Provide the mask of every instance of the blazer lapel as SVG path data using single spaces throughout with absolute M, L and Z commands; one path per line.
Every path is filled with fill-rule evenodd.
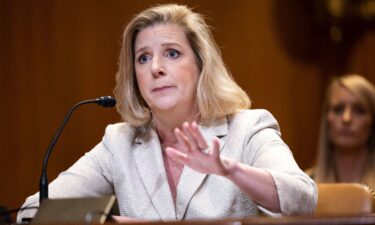
M 192 198 L 204 181 L 207 176 L 207 174 L 200 173 L 195 171 L 189 167 L 185 166 L 180 178 L 177 188 L 176 209 L 176 215 L 178 220 L 182 220 L 186 212 L 188 205 Z M 211 147 L 212 141 L 217 136 L 220 140 L 220 151 L 222 150 L 225 143 L 224 138 L 228 132 L 228 128 L 227 119 L 225 118 L 219 122 L 216 126 L 208 127 L 200 127 L 200 129 L 207 142 Z
M 149 197 L 155 209 L 163 221 L 168 220 L 175 220 L 176 218 L 175 208 L 165 172 L 159 139 L 155 131 L 153 129 L 151 132 L 151 138 L 146 141 L 143 139 L 137 138 L 136 141 L 137 145 L 134 149 L 133 153 L 138 170 L 143 183 L 149 195 Z

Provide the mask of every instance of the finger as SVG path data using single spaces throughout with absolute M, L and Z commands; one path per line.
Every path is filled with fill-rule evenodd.
M 200 151 L 201 149 L 198 145 L 195 137 L 192 133 L 192 129 L 189 123 L 188 122 L 184 122 L 182 126 L 183 131 L 182 129 L 184 135 L 186 136 L 188 141 L 191 148 L 191 150 L 196 151 Z
M 209 147 L 199 128 L 198 129 L 198 124 L 196 122 L 192 122 L 191 129 L 191 131 L 195 138 L 199 149 L 203 150 Z
M 181 146 L 184 146 L 185 148 L 180 149 L 185 152 L 189 152 L 191 151 L 191 147 L 187 138 L 182 132 L 179 128 L 176 128 L 174 131 L 176 137 L 179 144 L 180 142 Z
M 213 146 L 211 154 L 212 155 L 216 158 L 220 158 L 220 142 L 218 138 L 214 138 L 213 141 Z
M 183 164 L 186 164 L 188 161 L 188 156 L 180 151 L 176 149 L 171 147 L 167 147 L 165 150 L 167 155 L 173 159 Z

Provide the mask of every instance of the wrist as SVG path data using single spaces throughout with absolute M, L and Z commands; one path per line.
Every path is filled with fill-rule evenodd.
M 221 175 L 229 179 L 233 177 L 238 168 L 239 164 L 238 162 L 234 160 L 229 158 L 223 157 L 222 160 L 223 166 L 224 168 Z

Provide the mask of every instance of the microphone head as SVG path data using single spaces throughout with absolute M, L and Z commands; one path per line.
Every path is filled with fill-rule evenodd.
M 116 99 L 111 96 L 103 96 L 101 97 L 97 99 L 96 98 L 96 103 L 101 106 L 106 107 L 112 107 L 116 105 Z

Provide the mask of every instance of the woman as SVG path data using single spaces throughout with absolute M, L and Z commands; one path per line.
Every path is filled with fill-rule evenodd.
M 374 152 L 375 146 L 375 89 L 373 85 L 360 75 L 353 74 L 340 77 L 333 80 L 329 86 L 323 108 L 323 113 L 319 144 L 318 158 L 316 166 L 308 172 L 318 182 L 332 183 L 333 182 L 358 182 L 366 184 L 373 189 L 375 188 L 375 156 Z
M 211 33 L 201 15 L 193 12 L 185 6 L 175 5 L 161 5 L 141 12 L 129 23 L 124 33 L 115 92 L 118 103 L 117 107 L 125 122 L 108 126 L 102 141 L 67 171 L 61 174 L 50 186 L 50 198 L 106 195 L 115 193 L 118 201 L 121 217 L 118 221 L 124 221 L 128 218 L 155 220 L 177 220 L 206 218 L 240 217 L 259 215 L 259 210 L 271 214 L 312 214 L 316 201 L 316 187 L 314 182 L 300 170 L 286 144 L 281 140 L 278 124 L 269 112 L 262 110 L 246 110 L 251 105 L 247 95 L 233 80 L 222 60 L 219 49 L 215 43 Z M 37 194 L 27 199 L 25 206 L 29 206 L 37 203 Z

